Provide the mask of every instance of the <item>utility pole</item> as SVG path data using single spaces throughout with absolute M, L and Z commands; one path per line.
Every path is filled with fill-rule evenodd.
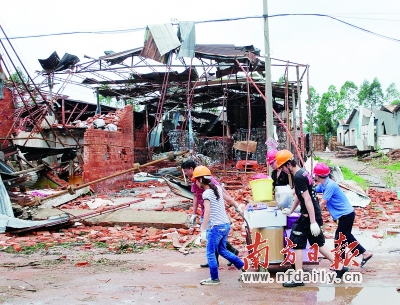
M 268 17 L 268 13 L 267 0 L 263 0 L 263 7 L 264 29 L 264 35 L 265 57 L 265 95 L 266 99 L 265 103 L 266 117 L 266 138 L 273 138 L 274 127 L 273 114 L 272 110 L 273 110 L 272 94 L 271 77 L 271 64 L 270 51 L 269 32 Z M 272 173 L 272 169 L 271 166 L 268 166 L 268 173 Z
M 263 7 L 264 29 L 264 35 L 265 57 L 265 93 L 266 99 L 265 103 L 266 113 L 266 128 L 267 138 L 273 138 L 273 130 L 274 132 L 273 125 L 274 127 L 273 114 L 272 90 L 271 81 L 271 66 L 270 49 L 269 34 L 268 17 L 268 13 L 267 0 L 263 0 Z

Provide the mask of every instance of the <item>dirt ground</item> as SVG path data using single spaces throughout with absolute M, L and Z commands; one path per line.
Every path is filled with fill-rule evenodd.
M 375 255 L 363 268 L 351 267 L 351 272 L 360 272 L 362 276 L 362 283 L 349 283 L 330 284 L 319 282 L 306 284 L 304 287 L 284 288 L 281 283 L 245 283 L 237 281 L 241 271 L 226 265 L 226 259 L 220 258 L 219 273 L 221 284 L 217 286 L 201 286 L 200 281 L 209 277 L 209 270 L 200 268 L 199 264 L 205 262 L 205 248 L 192 248 L 187 255 L 171 249 L 140 249 L 132 253 L 116 254 L 109 252 L 107 248 L 88 248 L 81 244 L 65 246 L 60 245 L 38 251 L 31 255 L 0 252 L 0 304 L 7 304 L 138 304 L 317 304 L 400 304 L 400 237 L 396 235 L 386 235 L 384 225 L 374 230 L 354 230 L 354 235 L 364 247 L 372 251 Z M 380 170 L 360 164 L 352 159 L 340 159 L 336 162 L 332 154 L 323 153 L 322 158 L 329 159 L 335 164 L 342 162 L 356 173 L 358 168 L 374 179 L 381 180 L 382 174 Z M 325 259 L 321 259 L 318 265 L 305 265 L 304 270 L 309 272 L 329 269 L 329 262 Z M 279 267 L 271 264 L 269 270 L 272 278 L 276 281 L 276 271 L 286 271 L 289 267 Z M 398 229 L 400 218 L 390 224 L 392 228 Z M 240 250 L 240 256 L 244 257 L 247 253 L 244 245 Z M 333 239 L 327 239 L 327 243 L 333 250 Z M 373 235 L 378 233 L 384 238 L 373 238 Z
M 353 171 L 357 175 L 363 178 L 370 183 L 371 187 L 375 187 L 382 190 L 386 187 L 384 177 L 388 175 L 389 170 L 378 168 L 373 166 L 371 162 L 365 162 L 357 161 L 356 158 L 336 158 L 334 152 L 314 152 L 315 155 L 321 158 L 325 161 L 329 160 L 332 164 L 340 166 L 345 166 Z M 400 191 L 400 172 L 395 172 L 394 174 L 393 181 L 396 185 L 395 189 Z

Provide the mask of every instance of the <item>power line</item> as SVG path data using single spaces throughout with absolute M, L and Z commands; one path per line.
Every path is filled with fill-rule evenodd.
M 294 14 L 277 14 L 265 16 L 250 16 L 229 18 L 215 19 L 199 21 L 194 21 L 195 24 L 211 23 L 220 22 L 235 21 L 249 19 L 258 19 L 266 17 L 269 18 L 280 17 L 299 16 L 303 16 L 320 17 L 329 18 L 346 25 L 369 34 L 385 39 L 396 42 L 400 42 L 400 39 L 395 38 L 383 35 L 366 29 L 358 26 L 335 17 L 331 15 L 323 14 L 292 13 Z M 10 37 L 8 39 L 18 39 L 37 38 L 55 36 L 71 35 L 82 34 L 115 34 L 126 33 L 131 32 L 142 31 L 146 29 L 146 27 L 139 27 L 137 28 L 133 28 L 114 30 L 90 31 L 79 31 L 58 33 L 44 34 L 22 36 Z M 345 18 L 352 18 L 350 17 L 342 17 Z M 395 20 L 387 20 L 390 21 L 397 21 Z M 173 25 L 177 25 L 175 22 Z

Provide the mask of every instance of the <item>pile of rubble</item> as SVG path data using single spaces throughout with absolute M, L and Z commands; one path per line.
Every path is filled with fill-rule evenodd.
M 118 125 L 119 119 L 123 111 L 123 109 L 118 109 L 114 112 L 111 112 L 107 114 L 98 114 L 94 116 L 87 119 L 86 121 L 76 120 L 71 123 L 73 127 L 78 127 L 90 129 L 92 128 L 99 129 L 103 129 L 113 131 L 117 131 L 118 129 Z M 54 125 L 58 125 L 62 126 L 60 124 L 56 124 Z
M 368 229 L 373 230 L 380 229 L 384 229 L 391 224 L 400 226 L 399 222 L 400 220 L 400 201 L 396 193 L 392 191 L 382 191 L 375 189 L 370 189 L 368 195 L 372 202 L 364 208 L 360 207 L 355 207 L 356 217 L 354 223 L 354 227 L 363 230 Z M 334 232 L 336 225 L 326 208 L 322 211 L 325 228 L 325 230 Z M 381 235 L 376 235 L 373 237 L 379 238 L 384 237 Z
M 335 147 L 336 149 L 335 157 L 340 158 L 356 157 L 357 156 L 358 150 L 356 146 L 340 146 L 338 145 Z
M 394 149 L 390 151 L 385 155 L 389 158 L 394 161 L 399 161 L 400 159 L 400 149 Z
M 146 245 L 153 247 L 176 248 L 180 245 L 192 242 L 200 233 L 199 223 L 194 227 L 185 227 L 157 228 L 152 226 L 124 225 L 105 226 L 91 225 L 83 221 L 69 228 L 40 231 L 39 229 L 20 236 L 8 233 L 0 235 L 0 247 L 13 247 L 15 251 L 21 251 L 23 247 L 27 247 L 42 243 L 49 247 L 65 243 L 81 243 L 83 248 L 90 248 L 99 243 L 105 243 L 110 251 L 120 251 L 122 243 L 129 249 Z M 359 229 L 380 229 L 389 223 L 396 224 L 400 219 L 400 201 L 395 192 L 370 189 L 369 194 L 372 203 L 364 208 L 355 207 L 357 216 L 354 225 Z M 153 211 L 172 212 L 179 212 L 191 215 L 193 209 L 190 200 L 179 197 L 167 190 L 166 185 L 157 181 L 146 181 L 126 186 L 126 194 L 118 193 L 111 195 L 98 196 L 98 199 L 106 201 L 121 196 L 130 196 L 142 198 L 155 198 L 159 188 L 163 188 L 164 196 L 159 196 L 161 208 L 154 208 Z M 235 201 L 245 204 L 253 200 L 249 183 L 255 173 L 223 173 L 222 167 L 216 165 L 213 169 L 213 175 L 224 185 Z M 242 246 L 246 244 L 246 232 L 243 219 L 232 207 L 225 207 L 232 221 L 231 232 L 228 239 L 233 245 Z M 90 197 L 80 197 L 61 206 L 61 210 L 67 209 L 72 210 L 77 209 L 88 210 L 95 209 L 96 211 L 101 210 L 104 206 L 93 206 L 89 205 Z M 327 238 L 332 238 L 336 225 L 326 208 L 323 213 L 325 232 Z M 166 205 L 168 199 L 172 202 L 184 202 L 184 204 Z M 266 166 L 260 166 L 258 171 L 266 173 Z M 140 193 L 135 191 L 140 188 L 144 191 Z

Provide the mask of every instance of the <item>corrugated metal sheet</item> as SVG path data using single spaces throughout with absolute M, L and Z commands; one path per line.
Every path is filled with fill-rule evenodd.
M 118 64 L 122 62 L 126 59 L 132 56 L 139 55 L 142 49 L 142 47 L 138 47 L 140 48 L 131 49 L 126 51 L 118 52 L 116 53 L 111 51 L 105 52 L 107 55 L 99 57 L 99 60 L 106 61 L 111 65 Z
M 371 200 L 368 196 L 356 182 L 351 180 L 346 180 L 338 183 L 341 188 L 353 207 L 355 206 L 358 207 L 366 207 L 371 201 Z
M 154 25 L 149 25 L 148 27 L 157 46 L 159 52 L 161 56 L 176 48 L 180 46 L 180 42 L 171 24 L 158 24 Z
M 194 22 L 179 22 L 178 34 L 178 38 L 179 38 L 182 44 L 181 44 L 179 52 L 176 58 L 185 57 L 193 58 L 195 54 L 196 39 L 195 34 L 195 26 Z
M 55 51 L 46 59 L 38 59 L 39 62 L 42 67 L 46 72 L 50 72 L 55 70 L 60 61 L 60 59 L 56 51 Z
M 33 228 L 33 227 L 49 225 L 50 226 L 54 223 L 60 224 L 60 223 L 64 222 L 68 222 L 69 218 L 68 216 L 56 218 L 49 220 L 39 221 L 25 220 L 11 217 L 4 215 L 0 215 L 0 233 L 4 233 L 6 230 L 6 228 L 16 229 Z
M 9 217 L 14 217 L 14 216 L 10 199 L 2 180 L 1 175 L 0 178 L 0 215 L 3 215 Z M 0 229 L 0 234 L 1 232 L 1 228 Z
M 242 60 L 246 58 L 253 62 L 258 62 L 258 57 L 260 53 L 258 49 L 257 49 L 252 46 L 237 46 L 230 44 L 222 44 L 218 45 L 214 44 L 210 45 L 202 44 L 197 44 L 195 49 L 196 57 L 200 57 L 217 60 L 218 61 L 234 61 L 235 59 Z
M 144 46 L 140 54 L 140 56 L 154 60 L 162 63 L 164 64 L 168 63 L 169 53 L 162 56 L 160 53 L 149 28 L 147 28 L 145 34 L 145 41 Z

